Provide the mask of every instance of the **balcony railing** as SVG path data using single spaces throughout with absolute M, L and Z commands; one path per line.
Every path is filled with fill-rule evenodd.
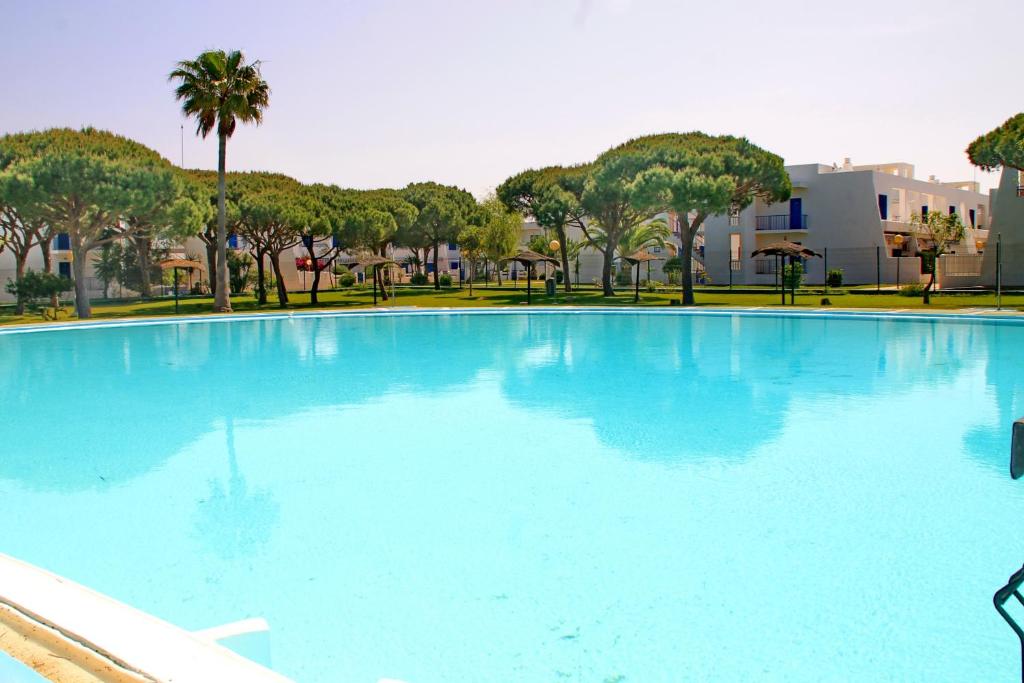
M 756 216 L 756 230 L 761 231 L 780 231 L 807 230 L 807 215 L 794 216 L 789 214 L 783 214 L 779 215 Z
M 1017 196 L 1020 197 L 1024 197 L 1024 185 L 1017 187 Z

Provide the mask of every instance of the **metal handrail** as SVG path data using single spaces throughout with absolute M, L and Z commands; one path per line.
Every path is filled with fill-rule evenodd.
M 1005 608 L 1006 602 L 1013 596 L 1024 606 L 1024 599 L 1019 590 L 1024 581 L 1024 565 L 1018 570 L 1013 573 L 1005 585 L 996 591 L 993 597 L 993 602 L 996 610 L 1014 631 L 1020 641 L 1021 651 L 1021 679 L 1024 683 L 1024 630 L 1008 612 Z M 1024 476 L 1024 418 L 1014 421 L 1012 429 L 1010 468 L 1011 478 L 1016 480 Z
M 1005 604 L 1011 597 L 1015 597 L 1024 606 L 1024 600 L 1019 589 L 1024 580 L 1024 565 L 1011 576 L 1006 585 L 996 591 L 993 600 L 995 608 L 1000 615 L 1004 619 L 1017 635 L 1021 646 L 1022 674 L 1022 681 L 1024 681 L 1024 630 L 1017 623 L 1005 608 Z
M 761 231 L 772 231 L 803 230 L 807 230 L 807 215 L 803 214 L 796 216 L 789 214 L 770 215 L 756 216 L 756 230 Z M 794 222 L 799 225 L 794 227 Z

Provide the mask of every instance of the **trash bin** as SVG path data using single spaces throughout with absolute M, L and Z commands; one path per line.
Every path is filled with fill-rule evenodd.
M 554 278 L 548 278 L 545 282 L 545 290 L 547 296 L 554 296 L 556 289 L 556 283 Z

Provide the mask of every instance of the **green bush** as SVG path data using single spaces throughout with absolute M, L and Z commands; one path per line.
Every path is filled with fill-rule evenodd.
M 428 282 L 428 278 L 426 274 L 421 272 L 416 272 L 411 275 L 410 281 L 412 285 L 426 285 Z
M 340 287 L 346 288 L 350 288 L 354 285 L 356 281 L 356 277 L 352 273 L 348 272 L 343 272 L 338 277 L 338 283 Z
M 802 263 L 794 263 L 785 266 L 783 277 L 784 287 L 787 289 L 799 288 L 803 281 L 804 269 Z
M 900 288 L 900 295 L 910 297 L 918 297 L 924 295 L 925 285 L 918 284 L 911 284 L 905 285 Z
M 647 280 L 645 283 L 646 292 L 651 293 L 656 293 L 659 289 L 659 283 L 654 280 Z
M 446 274 L 441 274 L 438 279 L 439 285 L 442 287 L 452 287 L 452 279 L 450 275 Z
M 841 287 L 843 282 L 843 271 L 840 267 L 836 269 L 830 269 L 827 274 L 826 283 L 828 287 Z
M 38 302 L 48 300 L 53 296 L 57 296 L 68 291 L 72 288 L 72 281 L 67 278 L 47 272 L 40 272 L 28 270 L 18 282 L 7 280 L 6 291 L 16 297 L 17 300 L 31 308 L 35 308 Z

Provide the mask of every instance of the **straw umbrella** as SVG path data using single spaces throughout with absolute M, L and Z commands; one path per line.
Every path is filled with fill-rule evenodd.
M 527 301 L 528 306 L 532 300 L 532 290 L 531 286 L 532 280 L 533 268 L 536 263 L 551 263 L 558 267 L 559 263 L 557 259 L 529 250 L 522 250 L 513 256 L 505 259 L 502 262 L 515 261 L 525 266 L 528 272 Z
M 398 263 L 385 257 L 374 254 L 368 254 L 348 263 L 354 263 L 364 268 L 364 273 L 367 266 L 372 268 L 371 274 L 373 281 L 373 301 L 375 307 L 377 304 L 377 282 L 376 277 L 377 269 L 382 265 L 390 267 L 392 266 L 399 267 Z
M 177 257 L 173 257 L 164 260 L 159 263 L 160 269 L 165 270 L 172 269 L 174 274 L 174 288 L 175 312 L 178 313 L 179 309 L 178 275 L 179 269 L 186 269 L 190 274 L 194 269 L 203 270 L 203 264 L 198 261 Z
M 639 303 L 640 263 L 643 263 L 658 260 L 662 260 L 660 257 L 653 255 L 646 251 L 641 250 L 627 256 L 620 256 L 620 259 L 626 261 L 632 266 L 636 266 L 634 303 Z
M 818 253 L 793 242 L 782 241 L 773 243 L 753 251 L 751 256 L 766 255 L 775 256 L 780 259 L 783 265 L 788 256 L 790 267 L 796 258 L 822 257 Z M 793 277 L 791 291 L 791 304 L 795 304 L 796 277 Z M 785 306 L 785 286 L 784 277 L 782 277 L 782 286 L 781 290 L 782 298 L 781 303 Z

